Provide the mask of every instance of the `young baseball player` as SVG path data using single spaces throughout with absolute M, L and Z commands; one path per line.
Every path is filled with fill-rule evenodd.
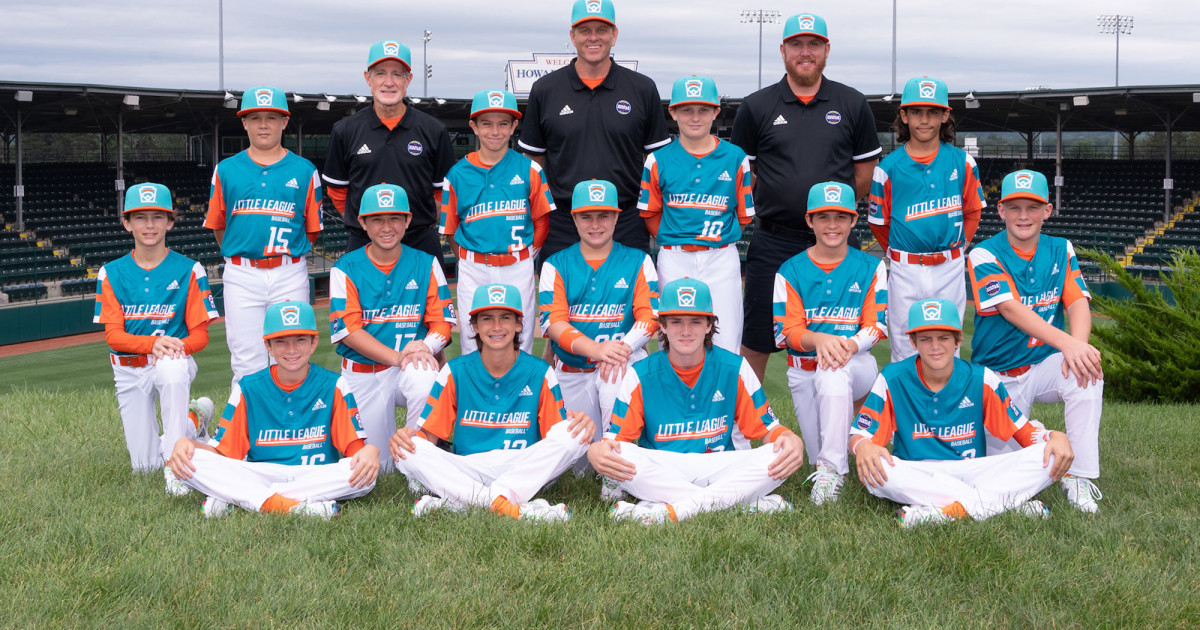
M 1041 225 L 1052 213 L 1046 178 L 1039 172 L 1023 170 L 1008 174 L 1002 181 L 999 213 L 1007 229 L 976 246 L 969 255 L 968 268 L 977 308 L 972 346 L 972 360 L 997 372 L 1022 413 L 1029 415 L 1033 402 L 1065 402 L 1066 431 L 1078 456 L 1061 483 L 1071 504 L 1085 512 L 1096 512 L 1101 494 L 1093 482 L 1099 475 L 1099 427 L 1102 413 L 1103 377 L 1100 352 L 1088 343 L 1091 327 L 1090 294 L 1083 279 L 1072 244 L 1066 239 L 1041 234 Z M 989 449 L 1010 450 L 1016 445 L 989 441 Z M 1070 333 L 1065 332 L 1063 323 L 1069 323 Z
M 644 252 L 614 242 L 613 237 L 619 210 L 615 185 L 603 180 L 591 180 L 578 183 L 573 192 L 572 213 L 580 238 L 579 242 L 549 257 L 543 265 L 540 278 L 541 326 L 553 349 L 555 371 L 567 408 L 585 412 L 596 422 L 596 439 L 607 429 L 618 386 L 628 366 L 646 356 L 645 345 L 657 330 L 657 280 L 652 261 Z
M 206 435 L 212 404 L 208 400 L 207 417 L 197 405 L 189 415 L 189 389 L 198 369 L 192 355 L 208 345 L 208 323 L 218 316 L 204 269 L 199 263 L 168 249 L 164 238 L 175 222 L 171 193 L 163 184 L 142 183 L 127 189 L 121 220 L 124 229 L 133 235 L 134 245 L 132 252 L 99 268 L 93 323 L 104 324 L 125 438 L 133 469 L 137 472 L 149 472 L 163 466 L 176 440 L 184 436 Z M 168 493 L 181 493 L 169 471 L 164 472 Z M 161 438 L 155 408 L 156 400 L 161 410 Z
M 945 82 L 933 78 L 912 78 L 906 83 L 899 112 L 892 129 L 903 146 L 885 157 L 875 169 L 871 188 L 868 220 L 873 234 L 892 261 L 888 289 L 891 314 L 888 318 L 891 362 L 899 362 L 915 353 L 908 336 L 907 314 L 911 303 L 925 296 L 946 296 L 957 305 L 960 321 L 965 311 L 966 297 L 963 253 L 974 237 L 985 200 L 974 159 L 963 150 L 954 146 L 954 120 L 948 104 L 948 91 Z
M 754 216 L 749 159 L 741 148 L 711 135 L 712 125 L 720 110 L 719 96 L 713 78 L 693 76 L 676 79 L 668 111 L 679 127 L 679 139 L 646 157 L 638 207 L 650 233 L 660 246 L 657 271 L 662 284 L 684 277 L 703 278 L 713 294 L 718 327 L 713 341 L 717 346 L 733 352 L 739 352 L 743 325 L 742 284 L 740 258 L 735 244 L 741 237 L 742 229 Z
M 850 447 L 855 454 L 858 476 L 871 494 L 903 504 L 897 515 L 902 528 L 966 517 L 981 520 L 1008 510 L 1018 510 L 1030 516 L 1049 517 L 1049 510 L 1039 501 L 1030 499 L 1068 471 L 1074 456 L 1067 436 L 1030 420 L 1011 402 L 1004 385 L 993 371 L 955 357 L 963 336 L 955 302 L 937 298 L 916 301 L 909 309 L 910 334 L 918 355 L 883 368 L 851 432 Z M 985 433 L 1005 440 L 1014 439 L 1025 449 L 995 456 L 988 453 Z
M 354 392 L 368 443 L 380 449 L 382 470 L 389 473 L 393 468 L 392 458 L 386 455 L 388 442 L 396 429 L 396 405 L 404 405 L 413 423 L 423 409 L 437 376 L 438 363 L 435 357 L 448 343 L 455 318 L 447 284 L 440 264 L 432 255 L 400 243 L 411 217 L 406 190 L 396 185 L 378 184 L 363 192 L 358 217 L 371 242 L 366 246 L 343 255 L 330 272 L 330 302 L 331 338 L 342 358 L 342 376 Z
M 814 185 L 808 196 L 807 224 L 814 229 L 816 244 L 785 262 L 775 276 L 774 313 L 777 344 L 788 351 L 788 381 L 809 460 L 817 466 L 810 478 L 814 483 L 810 499 L 817 505 L 837 500 L 848 469 L 847 440 L 855 408 L 868 393 L 878 373 L 877 362 L 868 351 L 886 335 L 887 277 L 884 262 L 847 244 L 857 217 L 854 189 L 842 182 L 827 182 Z
M 664 349 L 633 365 L 621 383 L 610 427 L 603 440 L 589 447 L 588 458 L 599 473 L 618 482 L 621 489 L 643 500 L 639 503 L 617 502 L 610 515 L 616 520 L 635 520 L 646 524 L 682 520 L 698 513 L 741 506 L 754 511 L 791 510 L 791 504 L 772 492 L 803 464 L 804 446 L 801 439 L 777 421 L 754 373 L 744 358 L 713 345 L 714 319 L 711 294 L 704 282 L 686 277 L 664 285 L 660 300 L 660 344 Z M 764 445 L 750 449 L 750 440 L 763 439 Z
M 207 495 L 201 512 L 207 517 L 225 516 L 237 505 L 248 511 L 288 513 L 332 519 L 340 509 L 337 501 L 363 496 L 373 489 L 380 465 L 376 447 L 366 443 L 366 436 L 359 426 L 355 400 L 344 377 L 309 362 L 319 342 L 313 308 L 305 301 L 287 301 L 269 306 L 265 315 L 263 342 L 275 363 L 235 383 L 219 424 L 216 445 L 185 438 L 178 439 L 170 458 L 170 468 L 184 484 Z
M 308 272 L 304 257 L 321 231 L 320 202 L 322 195 L 320 180 L 313 164 L 282 147 L 282 134 L 290 118 L 285 94 L 276 87 L 255 87 L 243 93 L 239 114 L 251 144 L 246 150 L 219 162 L 214 172 L 205 227 L 212 229 L 225 259 L 223 277 L 226 338 L 230 353 L 234 382 L 269 365 L 267 353 L 260 342 L 266 306 L 285 300 L 309 300 Z
M 457 253 L 457 285 L 460 311 L 465 300 L 469 300 L 478 286 L 500 282 L 517 286 L 520 291 L 525 315 L 521 338 L 523 352 L 531 352 L 533 347 L 535 311 L 534 260 L 547 235 L 549 214 L 555 207 L 540 166 L 528 157 L 507 148 L 521 117 L 514 94 L 506 91 L 481 91 L 474 96 L 469 124 L 479 141 L 480 150 L 468 154 L 450 169 L 444 182 L 439 227 Z M 463 353 L 475 351 L 474 332 L 469 321 L 460 322 L 460 341 Z
M 511 518 L 556 521 L 570 519 L 566 505 L 532 499 L 537 492 L 583 456 L 595 430 L 591 418 L 582 413 L 565 411 L 554 370 L 545 362 L 520 350 L 523 309 L 521 292 L 513 285 L 491 284 L 476 288 L 469 313 L 480 350 L 450 360 L 442 369 L 418 425 L 399 429 L 392 437 L 390 449 L 399 470 L 434 493 L 420 498 L 413 507 L 414 517 L 442 508 L 460 511 L 474 505 Z M 453 452 L 446 452 L 435 446 L 437 439 L 449 440 L 453 436 Z

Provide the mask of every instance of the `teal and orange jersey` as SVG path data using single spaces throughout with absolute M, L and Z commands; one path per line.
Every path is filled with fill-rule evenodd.
M 1045 321 L 1061 330 L 1065 330 L 1065 309 L 1081 298 L 1090 300 L 1090 294 L 1081 273 L 1076 255 L 1070 240 L 1041 234 L 1034 252 L 1016 251 L 1007 239 L 1007 231 L 1003 231 L 974 247 L 968 258 L 968 271 L 976 304 L 975 329 L 972 339 L 972 360 L 999 372 L 1038 363 L 1059 350 L 1025 333 L 1006 320 L 996 307 L 1007 300 L 1018 300 Z
M 922 379 L 920 357 L 915 355 L 900 362 L 887 365 L 881 371 L 851 430 L 852 447 L 861 438 L 870 439 L 879 446 L 893 445 L 893 455 L 904 460 L 956 460 L 987 456 L 985 431 L 1002 441 L 1014 439 L 1024 447 L 1043 439 L 1044 428 L 1026 418 L 1011 400 L 1008 393 L 996 373 L 982 366 L 955 357 L 951 379 L 937 392 L 931 391 Z
M 787 349 L 789 366 L 812 371 L 817 367 L 815 350 L 806 351 L 801 348 L 800 340 L 806 332 L 824 333 L 853 339 L 863 353 L 887 336 L 886 308 L 887 304 L 887 271 L 883 261 L 855 248 L 848 248 L 846 257 L 834 265 L 819 264 L 812 260 L 807 250 L 784 262 L 776 274 L 773 297 L 775 339 L 779 347 Z
M 125 334 L 139 339 L 128 339 L 131 345 L 110 346 L 114 355 L 129 356 L 150 353 L 155 338 L 165 336 L 185 339 L 193 329 L 219 317 L 205 271 L 199 263 L 174 251 L 168 251 L 166 258 L 153 269 L 144 269 L 135 262 L 132 253 L 107 263 L 99 269 L 93 323 L 122 327 Z
M 428 253 L 403 245 L 399 259 L 390 267 L 384 268 L 370 259 L 368 253 L 373 246 L 367 246 L 341 256 L 330 272 L 330 301 L 331 341 L 336 344 L 338 354 L 353 361 L 370 364 L 375 363 L 340 341 L 355 330 L 364 329 L 383 344 L 395 350 L 402 350 L 411 340 L 422 340 L 435 354 L 448 345 L 452 326 L 456 319 L 446 279 L 438 261 Z
M 226 257 L 237 256 L 254 259 L 282 256 L 301 256 L 311 250 L 311 243 L 322 230 L 321 213 L 321 183 L 315 167 L 306 159 L 289 152 L 282 160 L 270 165 L 261 165 L 251 159 L 245 150 L 218 163 L 213 175 L 208 211 L 204 226 L 216 230 L 224 230 L 221 245 L 221 254 Z
M 640 196 L 637 207 L 659 245 L 685 245 L 719 247 L 733 243 L 741 238 L 742 226 L 750 222 L 754 213 L 749 159 L 740 147 L 718 138 L 716 147 L 705 155 L 696 155 L 689 152 L 677 141 L 647 156 L 643 170 Z
M 970 243 L 977 229 L 985 199 L 974 158 L 963 150 L 950 144 L 942 143 L 935 154 L 927 158 L 914 158 L 902 147 L 885 157 L 875 168 L 870 194 L 868 221 L 875 236 L 883 247 L 911 253 L 932 253 L 963 247 Z
M 683 453 L 701 453 L 750 448 L 750 440 L 763 439 L 771 443 L 787 430 L 775 416 L 756 376 L 744 358 L 718 347 L 705 351 L 703 364 L 684 371 L 671 364 L 666 351 L 653 353 L 628 369 L 617 393 L 610 427 L 604 438 L 636 443 L 641 447 Z
M 476 152 L 468 154 L 451 168 L 444 181 L 438 230 L 440 234 L 453 235 L 457 245 L 472 252 L 488 254 L 516 253 L 531 247 L 540 247 L 541 243 L 536 241 L 535 222 L 545 221 L 546 214 L 556 209 L 541 167 L 525 155 L 509 150 L 498 163 L 488 166 L 480 161 Z
M 484 366 L 479 351 L 449 360 L 441 370 L 419 421 L 418 428 L 444 440 L 453 439 L 453 453 L 465 455 L 503 449 L 522 449 L 543 439 L 554 425 L 566 419 L 566 413 L 559 385 L 553 369 L 544 361 L 521 351 L 508 372 L 499 378 L 493 377 Z
M 272 366 L 241 379 L 233 388 L 218 425 L 216 436 L 218 453 L 234 459 L 289 465 L 314 465 L 335 463 L 343 456 L 352 456 L 365 445 L 366 433 L 362 430 L 354 397 L 344 379 L 339 375 L 312 363 L 305 379 L 300 383 L 290 386 L 281 385 L 275 376 L 276 366 Z
M 658 286 L 656 271 L 652 261 L 645 252 L 614 242 L 611 253 L 602 261 L 585 260 L 578 243 L 556 253 L 548 258 L 543 265 L 539 281 L 540 323 L 544 335 L 552 324 L 562 321 L 568 322 L 576 332 L 569 331 L 551 343 L 556 357 L 563 363 L 575 368 L 589 369 L 597 366 L 586 357 L 570 352 L 571 343 L 581 335 L 600 343 L 611 340 L 622 340 L 635 350 L 641 348 L 657 330 Z

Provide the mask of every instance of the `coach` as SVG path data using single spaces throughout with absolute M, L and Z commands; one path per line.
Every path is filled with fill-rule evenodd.
M 774 339 L 772 313 L 774 276 L 782 263 L 815 243 L 813 231 L 804 221 L 806 196 L 812 185 L 824 181 L 838 181 L 853 186 L 859 199 L 869 192 L 874 168 L 882 151 L 876 133 L 875 121 L 865 97 L 855 89 L 823 77 L 830 46 L 824 19 L 812 14 L 798 14 L 787 19 L 780 49 L 787 75 L 778 83 L 747 96 L 735 114 L 731 140 L 748 154 L 755 174 L 754 201 L 758 224 L 747 251 L 742 352 L 761 381 L 770 353 L 778 351 Z
M 376 184 L 387 183 L 402 186 L 408 195 L 412 217 L 402 242 L 442 260 L 440 242 L 437 232 L 440 187 L 455 159 L 446 127 L 434 117 L 416 110 L 404 101 L 412 79 L 409 47 L 395 41 L 381 41 L 371 47 L 364 77 L 371 91 L 373 105 L 339 121 L 333 127 L 322 177 L 327 185 L 329 195 L 345 222 L 349 235 L 347 251 L 357 250 L 370 242 L 358 219 L 358 212 L 363 191 Z
M 621 210 L 613 238 L 627 246 L 648 250 L 650 237 L 636 208 L 645 154 L 670 142 L 657 87 L 649 77 L 617 65 L 609 56 L 618 36 L 612 0 L 576 0 L 573 7 L 570 35 L 578 56 L 568 65 L 537 80 L 531 90 L 518 146 L 544 167 L 552 195 L 558 208 L 571 208 L 571 194 L 577 182 L 593 179 L 608 180 L 615 185 Z M 538 262 L 579 240 L 570 212 L 554 212 L 549 214 L 549 233 Z

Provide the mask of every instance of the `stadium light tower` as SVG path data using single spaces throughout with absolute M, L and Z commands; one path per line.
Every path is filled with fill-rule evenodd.
M 427 62 L 427 46 L 432 37 L 432 31 L 428 30 L 424 30 L 422 38 L 423 50 L 423 76 L 423 96 L 428 97 L 428 78 L 432 75 L 431 68 Z
M 1112 14 L 1102 14 L 1097 17 L 1097 22 L 1098 32 L 1102 34 L 1115 34 L 1116 46 L 1115 77 L 1115 85 L 1119 87 L 1119 46 L 1120 34 L 1131 34 L 1134 20 L 1133 16 Z
M 758 89 L 762 88 L 762 44 L 763 30 L 762 25 L 765 23 L 777 23 L 781 12 L 772 10 L 755 9 L 753 10 L 742 10 L 740 13 L 740 21 L 743 23 L 756 23 L 759 25 L 758 60 Z
M 224 58 L 223 25 L 223 0 L 218 0 L 219 41 L 219 90 L 224 91 Z

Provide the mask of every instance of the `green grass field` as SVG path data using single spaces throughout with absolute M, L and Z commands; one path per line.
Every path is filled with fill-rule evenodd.
M 411 497 L 401 476 L 384 477 L 370 496 L 348 503 L 334 522 L 238 512 L 219 521 L 200 518 L 198 496 L 167 498 L 160 475 L 136 476 L 129 469 L 104 345 L 95 344 L 0 360 L 0 579 L 6 594 L 0 605 L 2 627 L 615 627 L 694 628 L 814 626 L 965 627 L 1194 627 L 1200 623 L 1200 483 L 1198 406 L 1108 404 L 1102 427 L 1104 501 L 1099 515 L 1075 513 L 1055 486 L 1040 495 L 1054 513 L 1048 522 L 1012 515 L 910 531 L 897 529 L 891 504 L 875 499 L 850 479 L 839 503 L 817 508 L 808 503 L 807 465 L 779 490 L 798 510 L 764 517 L 714 513 L 663 528 L 610 523 L 595 482 L 566 476 L 541 496 L 570 504 L 575 517 L 567 524 L 539 524 L 506 521 L 490 514 L 410 516 Z M 229 367 L 222 326 L 216 325 L 209 348 L 201 353 L 194 393 L 222 401 L 228 394 Z M 794 424 L 783 365 L 777 356 L 770 367 L 766 390 L 783 422 Z M 1062 426 L 1062 407 L 1037 405 L 1034 415 L 1056 429 Z M 336 369 L 336 357 L 326 344 L 315 360 Z

